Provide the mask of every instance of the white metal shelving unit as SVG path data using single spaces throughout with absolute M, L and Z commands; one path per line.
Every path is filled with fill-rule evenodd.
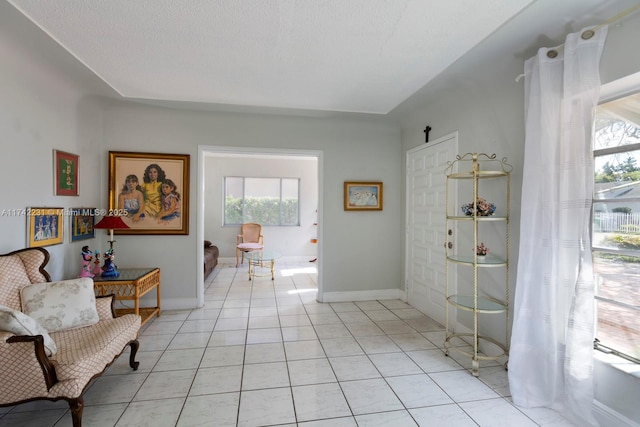
M 509 224 L 510 174 L 512 167 L 503 159 L 496 159 L 496 154 L 468 153 L 451 162 L 446 170 L 447 178 L 446 186 L 447 202 L 445 244 L 447 270 L 446 279 L 446 328 L 445 351 L 448 356 L 451 350 L 456 351 L 470 358 L 472 363 L 472 375 L 479 376 L 480 360 L 506 360 L 508 356 L 509 318 Z M 481 315 L 504 315 L 506 336 L 503 343 L 480 333 L 482 319 Z M 501 192 L 501 200 L 505 205 L 496 207 L 495 213 L 487 216 L 479 215 L 477 209 L 477 199 L 484 196 L 480 193 L 480 183 L 483 189 Z M 455 332 L 456 321 L 451 322 L 449 313 L 450 307 L 471 312 L 473 317 L 472 331 Z M 480 234 L 493 236 L 500 235 L 500 241 L 485 258 L 479 258 L 474 249 L 481 243 Z M 453 275 L 449 273 L 451 268 L 472 270 L 472 284 L 466 283 L 463 290 L 459 293 L 456 286 L 451 282 Z M 472 195 L 473 211 L 471 215 L 462 214 L 455 196 L 460 191 Z M 496 283 L 502 280 L 489 280 L 485 277 L 481 278 L 479 273 L 488 268 L 504 269 L 504 283 Z M 466 251 L 456 247 L 456 234 L 473 241 L 473 247 Z M 488 354 L 481 352 L 480 347 L 487 343 L 492 343 L 485 348 L 500 349 L 497 354 Z M 470 345 L 464 347 L 453 341 L 458 338 Z M 455 277 L 465 277 L 459 269 Z M 492 276 L 501 277 L 499 272 Z

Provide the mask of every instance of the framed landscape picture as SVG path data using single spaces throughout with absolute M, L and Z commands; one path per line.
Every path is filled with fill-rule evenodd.
M 114 231 L 119 234 L 189 234 L 189 168 L 190 156 L 185 154 L 170 154 L 110 151 L 109 156 L 109 211 L 114 215 L 122 216 L 129 229 Z
M 356 211 L 379 210 L 383 209 L 383 182 L 352 182 L 346 181 L 344 184 L 344 210 L 349 211 Z
M 70 211 L 70 222 L 71 240 L 72 242 L 81 240 L 90 239 L 95 237 L 95 232 L 94 228 L 95 222 L 95 216 L 96 208 L 72 208 Z
M 57 150 L 54 150 L 54 175 L 55 195 L 70 196 L 78 196 L 79 194 L 78 182 L 79 164 L 79 156 L 77 155 Z
M 26 209 L 27 215 L 27 237 L 28 247 L 39 247 L 59 244 L 63 243 L 63 208 L 39 207 L 30 207 Z

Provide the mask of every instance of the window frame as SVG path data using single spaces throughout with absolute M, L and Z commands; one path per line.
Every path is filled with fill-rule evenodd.
M 595 208 L 598 203 L 615 202 L 619 202 L 621 199 L 607 199 L 596 198 L 595 184 L 596 172 L 594 167 L 593 179 L 594 189 L 592 197 L 592 206 L 590 228 L 591 248 L 592 256 L 598 253 L 603 253 L 636 257 L 640 257 L 639 251 L 620 249 L 616 249 L 599 246 L 594 245 L 594 221 L 596 210 Z M 606 354 L 611 354 L 640 365 L 640 358 L 631 355 L 612 346 L 607 342 L 603 342 L 598 338 L 597 329 L 599 319 L 597 313 L 594 319 L 595 332 L 593 348 Z M 595 165 L 595 160 L 599 157 L 615 154 L 622 154 L 640 150 L 640 143 L 638 143 L 595 149 L 595 144 L 592 140 L 592 157 Z M 640 306 L 636 306 L 622 301 L 601 296 L 594 293 L 594 305 L 600 301 L 629 309 L 636 310 L 640 315 Z M 615 99 L 622 98 L 640 93 L 640 87 L 635 87 L 616 97 L 608 97 L 602 96 L 598 105 L 604 104 Z M 630 198 L 624 198 L 624 202 L 640 202 L 640 197 L 632 197 Z M 597 136 L 594 130 L 593 139 Z M 597 113 L 593 116 L 595 121 Z
M 223 184 L 222 227 L 235 227 L 248 222 L 257 222 L 254 220 L 248 220 L 246 217 L 246 180 L 249 179 L 279 180 L 279 193 L 278 197 L 279 219 L 277 224 L 272 224 L 260 223 L 264 227 L 299 227 L 301 224 L 300 210 L 301 200 L 301 177 L 282 177 L 278 176 L 268 177 L 242 176 L 232 175 L 226 176 L 223 176 Z M 241 223 L 227 223 L 227 217 L 226 213 L 227 207 L 227 178 L 242 179 L 242 202 Z M 283 223 L 284 214 L 283 209 L 283 180 L 293 180 L 297 181 L 297 194 L 296 199 L 297 201 L 296 224 L 287 224 Z

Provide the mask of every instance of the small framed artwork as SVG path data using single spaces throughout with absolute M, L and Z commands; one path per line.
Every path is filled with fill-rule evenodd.
M 344 186 L 344 210 L 349 211 L 358 211 L 379 210 L 383 209 L 383 182 L 353 182 L 345 181 Z
M 109 209 L 115 215 L 121 216 L 130 229 L 116 230 L 116 234 L 176 234 L 185 235 L 189 234 L 189 164 L 190 156 L 186 154 L 168 154 L 110 151 L 109 156 Z
M 63 208 L 41 207 L 31 207 L 26 209 L 27 217 L 27 234 L 28 247 L 39 247 L 59 244 L 63 243 Z
M 71 240 L 72 242 L 77 241 L 94 238 L 95 236 L 95 231 L 94 229 L 96 208 L 71 208 L 70 213 L 70 222 Z
M 70 196 L 79 196 L 78 182 L 79 162 L 79 156 L 77 155 L 57 150 L 54 150 L 54 171 L 55 195 Z

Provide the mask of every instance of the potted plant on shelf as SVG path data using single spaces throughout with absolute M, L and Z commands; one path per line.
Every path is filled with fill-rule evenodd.
M 496 209 L 495 204 L 487 201 L 483 198 L 477 197 L 475 202 L 472 202 L 462 205 L 461 209 L 466 216 L 489 216 L 493 215 Z
M 489 251 L 489 248 L 485 246 L 483 242 L 481 242 L 480 245 L 476 246 L 476 253 L 477 259 L 481 260 L 485 258 Z

